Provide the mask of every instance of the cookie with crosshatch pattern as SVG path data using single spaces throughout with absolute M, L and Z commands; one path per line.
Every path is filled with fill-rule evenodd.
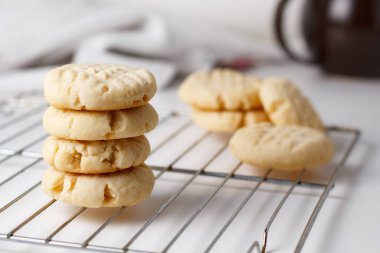
M 282 126 L 274 126 L 269 123 L 263 123 L 249 126 L 237 130 L 229 142 L 229 148 L 233 155 L 239 160 L 257 167 L 267 169 L 273 169 L 293 171 L 297 170 L 313 168 L 326 164 L 331 161 L 334 152 L 334 148 L 330 139 L 323 133 L 315 129 L 307 127 L 286 125 Z
M 303 95 L 299 89 L 288 80 L 284 78 L 268 78 L 264 79 L 259 91 L 260 99 L 266 112 L 269 116 L 270 120 L 276 125 L 295 125 L 306 126 L 317 129 L 324 132 L 324 126 L 320 118 L 307 98 Z
M 62 139 L 51 136 L 44 142 L 43 155 L 45 161 L 52 166 L 61 171 L 90 174 L 97 173 L 107 173 L 125 169 L 137 166 L 143 163 L 148 157 L 150 150 L 150 144 L 145 136 L 134 137 L 123 139 L 96 141 L 82 141 Z
M 139 166 L 111 173 L 95 174 L 82 174 L 58 171 L 54 167 L 50 167 L 45 173 L 43 177 L 42 184 L 43 190 L 51 197 L 62 202 L 79 206 L 92 208 L 107 207 L 133 206 L 149 197 L 154 185 L 155 178 L 151 169 L 144 164 Z
M 157 89 L 156 85 L 156 81 L 152 73 L 145 69 L 128 67 L 123 65 L 109 64 L 68 64 L 54 69 L 48 72 L 44 79 L 44 91 L 45 97 L 49 104 L 57 108 L 77 110 L 117 110 L 140 106 L 146 104 L 154 95 Z
M 184 80 L 179 89 L 179 97 L 185 102 L 196 108 L 206 110 L 233 110 L 248 111 L 254 109 L 262 108 L 258 95 L 260 84 L 260 80 L 252 76 L 230 69 L 216 69 L 209 71 L 199 71 L 190 75 Z
M 108 111 L 80 111 L 60 109 L 50 106 L 45 112 L 43 119 L 43 125 L 46 131 L 52 135 L 60 138 L 78 140 L 104 140 L 128 138 L 139 136 L 153 129 L 158 123 L 158 116 L 156 111 L 149 103 L 138 107 L 120 110 Z

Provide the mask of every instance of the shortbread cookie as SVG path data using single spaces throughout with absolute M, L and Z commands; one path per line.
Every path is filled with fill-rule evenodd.
M 230 150 L 238 160 L 262 168 L 267 169 L 271 168 L 274 169 L 294 171 L 295 170 L 314 168 L 328 163 L 332 159 L 334 151 L 333 145 L 329 138 L 323 133 L 317 130 L 311 128 L 299 126 L 273 126 L 267 123 L 260 123 L 262 124 L 248 126 L 240 129 L 234 134 L 229 143 Z
M 44 80 L 44 91 L 45 97 L 49 104 L 62 109 L 85 110 L 114 110 L 130 108 L 146 104 L 154 95 L 156 91 L 156 82 L 154 77 L 148 70 L 128 67 L 123 65 L 97 64 L 88 65 L 82 64 L 69 64 L 54 69 L 48 72 Z
M 197 108 L 207 110 L 244 110 L 244 111 L 261 108 L 261 104 L 259 99 L 258 92 L 260 84 L 260 80 L 252 76 L 246 75 L 236 71 L 228 69 L 216 69 L 211 71 L 200 71 L 192 74 L 185 79 L 179 90 L 179 97 L 185 102 Z
M 324 127 L 322 122 L 318 115 L 306 97 L 304 97 L 297 87 L 294 86 L 289 80 L 282 78 L 269 78 L 264 80 L 259 92 L 261 101 L 265 110 L 268 114 L 272 122 L 277 125 L 298 125 L 311 127 L 319 130 L 324 131 Z
M 91 208 L 108 207 L 133 206 L 149 197 L 154 185 L 155 179 L 151 169 L 145 165 L 131 168 L 124 170 L 111 173 L 99 174 L 79 174 L 59 171 L 51 167 L 45 172 L 42 182 L 42 186 L 45 192 L 54 199 L 59 200 L 65 203 Z
M 97 141 L 79 141 L 55 138 L 57 137 L 50 136 L 44 143 L 43 152 L 43 156 L 45 161 L 52 166 L 61 171 L 90 174 L 93 173 L 107 173 L 132 167 L 136 167 L 144 162 L 148 156 L 150 151 L 150 146 L 146 136 L 141 136 L 124 139 Z
M 268 116 L 263 110 L 241 111 L 208 111 L 200 110 L 193 108 L 192 111 L 192 118 L 195 124 L 203 128 L 207 129 L 211 131 L 219 131 L 224 132 L 233 131 L 247 125 L 260 123 L 261 122 L 268 122 L 269 120 Z
M 142 135 L 155 127 L 158 122 L 158 115 L 152 106 L 148 104 L 145 105 L 129 109 L 110 111 L 80 111 L 60 109 L 50 106 L 45 112 L 43 119 L 43 124 L 46 131 L 52 135 L 60 138 L 78 140 L 102 140 L 128 138 Z

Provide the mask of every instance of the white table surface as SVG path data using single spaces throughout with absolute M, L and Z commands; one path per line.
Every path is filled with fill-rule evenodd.
M 317 109 L 324 121 L 328 125 L 352 126 L 358 128 L 362 131 L 362 136 L 358 144 L 348 162 L 348 166 L 342 170 L 338 177 L 336 184 L 346 186 L 343 193 L 338 197 L 328 198 L 315 224 L 304 248 L 304 252 L 378 252 L 380 248 L 380 203 L 379 199 L 380 191 L 380 135 L 378 130 L 380 123 L 380 80 L 369 80 L 325 75 L 314 67 L 285 62 L 280 65 L 259 67 L 251 72 L 261 77 L 272 76 L 286 76 L 295 82 L 310 99 Z M 178 100 L 176 93 L 176 86 L 172 86 L 159 92 L 151 103 L 160 110 L 170 110 L 175 109 L 187 112 L 188 108 Z M 69 250 L 0 241 L 0 252 L 72 252 Z M 0 87 L 4 88 L 3 84 L 0 77 Z

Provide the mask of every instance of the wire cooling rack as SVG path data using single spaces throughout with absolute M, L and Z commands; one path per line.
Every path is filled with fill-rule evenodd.
M 360 135 L 359 130 L 339 127 L 329 127 L 328 132 L 335 142 L 336 154 L 333 163 L 323 168 L 292 173 L 253 168 L 234 159 L 228 151 L 227 146 L 229 135 L 208 132 L 193 125 L 189 118 L 173 113 L 161 113 L 159 126 L 147 135 L 152 147 L 152 152 L 146 163 L 153 168 L 157 179 L 154 191 L 150 199 L 135 207 L 91 209 L 69 206 L 48 198 L 41 192 L 40 181 L 43 172 L 46 167 L 41 158 L 42 144 L 47 135 L 42 129 L 41 118 L 45 105 L 31 109 L 20 109 L 11 114 L 3 115 L 0 128 L 0 239 L 4 240 L 70 248 L 77 248 L 107 252 L 186 252 L 181 245 L 190 252 L 267 252 L 272 246 L 284 248 L 288 251 L 301 252 L 320 211 L 333 187 L 338 173 L 348 158 Z M 285 230 L 283 225 L 271 230 L 275 224 L 285 220 L 283 213 L 289 216 L 303 214 L 307 219 L 303 222 L 297 222 L 298 229 Z M 294 200 L 302 196 L 306 200 L 313 199 L 312 208 L 306 208 L 301 204 L 292 209 Z M 292 245 L 277 243 L 275 237 L 286 237 Z M 312 189 L 313 193 L 302 195 L 302 191 L 307 191 Z M 262 241 L 257 237 L 258 233 L 263 236 Z M 259 211 L 253 211 L 256 206 L 260 206 Z

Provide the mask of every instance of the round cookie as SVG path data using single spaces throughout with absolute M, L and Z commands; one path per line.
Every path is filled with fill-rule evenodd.
M 260 98 L 264 108 L 272 122 L 277 125 L 298 125 L 311 127 L 319 130 L 324 131 L 324 126 L 321 120 L 307 98 L 304 97 L 297 87 L 294 86 L 289 80 L 282 78 L 269 78 L 264 80 L 259 92 Z
M 262 124 L 248 126 L 240 129 L 234 134 L 229 143 L 229 149 L 236 158 L 241 161 L 261 168 L 268 169 L 270 168 L 275 169 L 292 171 L 317 167 L 328 163 L 332 159 L 334 151 L 333 145 L 329 138 L 321 132 L 311 128 L 299 126 L 273 126 L 267 123 L 260 123 Z
M 50 196 L 55 199 L 66 203 L 89 208 L 109 207 L 132 206 L 148 198 L 154 186 L 155 178 L 150 168 L 145 165 L 140 166 L 116 172 L 103 174 L 79 174 L 59 171 L 51 167 L 46 171 L 43 177 L 42 184 L 43 190 Z
M 45 97 L 49 104 L 62 109 L 85 110 L 116 110 L 134 107 L 146 104 L 154 95 L 157 89 L 154 76 L 148 71 L 144 69 L 137 69 L 121 65 L 103 64 L 93 64 L 89 65 L 81 64 L 69 64 L 54 69 L 48 72 L 44 79 L 44 91 Z
M 228 69 L 217 69 L 209 71 L 200 71 L 192 74 L 186 78 L 179 89 L 179 95 L 182 100 L 194 107 L 205 110 L 241 110 L 246 111 L 262 107 L 259 98 L 258 93 L 260 84 L 260 80 L 252 76 L 242 74 L 240 72 Z
M 51 136 L 44 142 L 43 155 L 45 161 L 56 169 L 62 171 L 90 174 L 95 173 L 107 173 L 132 167 L 136 167 L 144 162 L 150 153 L 150 144 L 145 136 L 141 136 L 124 139 L 97 141 L 80 141 L 61 139 Z
M 50 106 L 45 112 L 43 118 L 43 125 L 46 131 L 52 135 L 60 138 L 78 140 L 103 140 L 127 138 L 140 136 L 154 128 L 158 122 L 158 117 L 157 113 L 151 105 L 147 104 L 142 106 L 122 110 L 108 111 L 80 111 L 60 109 Z
M 268 122 L 269 118 L 263 110 L 243 111 L 205 111 L 194 108 L 192 110 L 192 118 L 194 123 L 199 126 L 203 128 L 207 129 L 211 131 L 215 131 L 226 132 L 233 131 L 247 125 L 260 123 L 261 122 Z

